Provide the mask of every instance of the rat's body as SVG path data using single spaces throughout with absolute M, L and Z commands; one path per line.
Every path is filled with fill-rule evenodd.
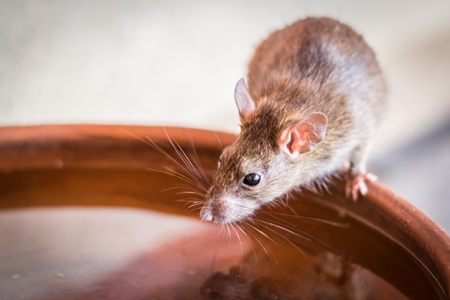
M 356 199 L 359 192 L 365 193 L 364 179 L 366 175 L 365 160 L 369 144 L 382 113 L 385 99 L 385 84 L 374 54 L 364 40 L 348 26 L 328 18 L 309 18 L 297 22 L 272 34 L 258 46 L 249 64 L 248 82 L 249 91 L 241 79 L 236 86 L 235 96 L 242 123 L 241 131 L 235 143 L 224 150 L 216 176 L 208 192 L 201 216 L 204 220 L 213 220 L 219 223 L 226 223 L 238 221 L 253 213 L 261 205 L 271 201 L 297 187 L 320 180 L 345 166 L 349 166 L 348 192 Z

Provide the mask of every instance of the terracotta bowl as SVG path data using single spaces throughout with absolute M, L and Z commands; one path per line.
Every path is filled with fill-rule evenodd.
M 413 206 L 379 183 L 370 184 L 368 195 L 356 203 L 344 198 L 342 181 L 337 179 L 326 189 L 293 193 L 286 199 L 277 200 L 277 205 L 263 207 L 252 219 L 229 227 L 200 221 L 198 215 L 204 190 L 213 175 L 221 150 L 235 140 L 233 135 L 195 129 L 129 126 L 65 125 L 59 126 L 15 127 L 0 128 L 0 299 L 307 299 L 311 298 L 348 299 L 450 299 L 450 238 L 440 227 Z

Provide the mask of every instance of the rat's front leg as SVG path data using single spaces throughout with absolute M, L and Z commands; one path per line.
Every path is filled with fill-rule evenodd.
M 378 178 L 372 174 L 367 172 L 366 168 L 367 146 L 363 148 L 359 147 L 353 151 L 351 157 L 349 166 L 347 170 L 346 179 L 346 198 L 352 198 L 355 202 L 359 199 L 359 194 L 363 196 L 367 194 L 368 190 L 366 182 L 370 181 L 374 181 Z

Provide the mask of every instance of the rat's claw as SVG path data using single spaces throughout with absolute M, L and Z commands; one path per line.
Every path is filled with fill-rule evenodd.
M 346 191 L 346 197 L 348 198 L 352 198 L 355 202 L 359 199 L 359 194 L 363 195 L 363 196 L 367 194 L 368 190 L 368 188 L 366 184 L 367 181 L 374 181 L 377 179 L 375 175 L 369 173 L 363 174 L 351 174 L 351 172 L 349 172 L 347 176 Z

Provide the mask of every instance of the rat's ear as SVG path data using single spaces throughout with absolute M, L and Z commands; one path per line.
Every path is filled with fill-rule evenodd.
M 309 151 L 322 141 L 326 133 L 328 122 L 327 117 L 322 113 L 316 112 L 310 114 L 307 118 L 301 121 L 293 123 L 285 128 L 282 133 L 279 142 L 280 148 L 292 158 L 294 158 L 298 155 Z
M 242 77 L 237 83 L 235 89 L 235 101 L 239 111 L 241 121 L 244 122 L 248 119 L 255 109 L 255 104 L 249 93 L 247 88 L 245 85 L 244 79 Z

